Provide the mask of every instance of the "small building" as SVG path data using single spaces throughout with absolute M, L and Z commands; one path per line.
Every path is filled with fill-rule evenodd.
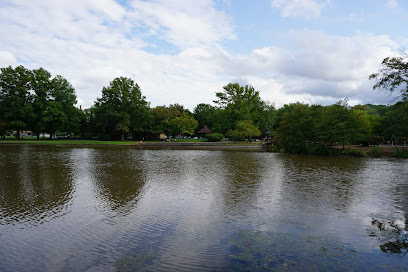
M 167 137 L 165 133 L 161 133 L 160 136 L 160 140 L 164 140 L 168 138 Z
M 205 137 L 206 134 L 209 134 L 213 132 L 206 126 L 208 125 L 205 125 L 204 128 L 200 129 L 202 130 L 197 131 L 197 135 L 200 137 Z

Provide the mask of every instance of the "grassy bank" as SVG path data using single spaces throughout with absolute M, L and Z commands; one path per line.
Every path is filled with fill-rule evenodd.
M 0 140 L 0 144 L 33 144 L 54 145 L 131 145 L 135 144 L 135 141 L 109 141 L 87 140 L 67 140 L 63 139 L 57 140 L 45 140 L 27 139 L 23 139 L 21 140 Z
M 244 142 L 222 141 L 220 142 L 210 142 L 206 139 L 173 139 L 169 142 L 159 140 L 157 141 L 137 141 L 133 140 L 119 141 L 108 141 L 92 140 L 70 139 L 60 139 L 56 140 L 42 139 L 30 138 L 26 137 L 23 139 L 18 140 L 13 137 L 11 137 L 4 140 L 0 140 L 0 144 L 28 144 L 51 145 L 85 145 L 83 146 L 92 145 L 156 145 L 176 145 L 191 144 L 214 145 L 246 145 L 244 146 L 253 145 L 261 145 L 263 142 L 250 142 L 252 143 Z
M 298 154 L 312 155 L 329 156 L 339 156 L 362 157 L 385 157 L 404 158 L 408 158 L 408 147 L 386 146 L 388 145 L 366 147 L 349 145 L 343 150 L 342 146 L 334 146 L 318 145 L 314 147 L 306 147 L 301 150 Z M 286 152 L 282 147 L 279 151 L 276 146 L 270 146 L 268 151 L 284 153 Z

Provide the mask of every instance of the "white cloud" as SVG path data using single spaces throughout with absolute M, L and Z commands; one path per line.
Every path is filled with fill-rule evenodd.
M 397 8 L 398 6 L 398 1 L 396 0 L 389 0 L 385 3 L 385 7 L 392 9 L 393 8 Z
M 14 55 L 11 53 L 7 51 L 0 51 L 0 67 L 13 66 L 13 67 L 17 65 L 17 61 Z
M 215 9 L 213 2 L 208 0 L 193 1 L 173 0 L 155 0 L 153 1 L 133 1 L 131 5 L 134 10 L 128 18 L 133 20 L 139 24 L 148 26 L 150 30 L 150 34 L 160 39 L 162 39 L 182 49 L 217 43 L 227 39 L 235 38 L 229 17 L 223 12 Z
M 316 18 L 320 16 L 321 12 L 325 5 L 325 3 L 314 0 L 271 0 L 272 7 L 281 9 L 281 17 L 297 17 Z
M 399 47 L 389 36 L 359 33 L 349 37 L 328 34 L 321 31 L 299 30 L 280 34 L 282 46 L 271 45 L 257 48 L 242 54 L 235 53 L 223 46 L 223 40 L 235 38 L 231 19 L 224 12 L 217 10 L 212 1 L 184 1 L 174 0 L 132 1 L 125 7 L 112 0 L 97 1 L 93 0 L 76 1 L 74 6 L 71 1 L 35 0 L 17 0 L 0 3 L 0 67 L 22 64 L 30 69 L 44 67 L 54 75 L 60 74 L 67 78 L 75 87 L 79 103 L 85 108 L 89 108 L 101 93 L 101 89 L 118 76 L 128 76 L 140 85 L 143 94 L 153 106 L 180 103 L 191 109 L 200 103 L 212 103 L 216 92 L 231 81 L 253 85 L 260 92 L 263 99 L 275 102 L 278 107 L 291 102 L 302 101 L 308 103 L 333 103 L 345 97 L 364 103 L 386 103 L 391 100 L 386 94 L 373 93 L 368 76 L 377 70 L 383 58 L 392 54 L 392 48 Z M 283 9 L 295 3 L 313 8 L 312 1 L 273 1 Z M 155 45 L 159 49 L 175 47 L 177 52 L 152 52 Z M 321 8 L 309 9 L 309 14 L 320 14 Z M 313 2 L 319 7 L 324 4 Z

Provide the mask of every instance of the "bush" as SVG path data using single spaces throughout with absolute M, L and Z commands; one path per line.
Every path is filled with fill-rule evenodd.
M 285 152 L 291 154 L 305 154 L 305 155 L 310 153 L 310 149 L 309 148 L 306 144 L 302 143 L 289 143 L 285 145 L 284 146 Z
M 381 157 L 383 153 L 382 149 L 378 147 L 375 147 L 371 149 L 371 152 L 367 153 L 370 155 L 368 156 L 375 157 Z
M 312 150 L 312 154 L 316 155 L 331 156 L 336 156 L 340 155 L 340 150 L 337 149 L 323 144 L 320 144 L 316 145 Z
M 81 138 L 87 140 L 89 140 L 93 138 L 92 134 L 90 133 L 84 133 Z
M 111 140 L 111 136 L 108 134 L 103 133 L 99 133 L 97 136 L 97 140 L 102 141 L 109 141 Z
M 390 157 L 399 158 L 408 158 L 408 149 L 403 148 L 403 149 L 396 148 L 396 152 L 394 153 L 390 153 Z
M 364 152 L 363 154 L 362 150 L 348 149 L 345 150 L 341 153 L 346 156 L 359 157 L 364 157 Z
M 268 147 L 268 151 L 275 152 L 279 152 L 279 147 L 276 145 L 269 145 Z
M 221 141 L 224 137 L 224 135 L 220 133 L 210 133 L 212 134 L 207 134 L 206 133 L 205 138 L 207 138 L 209 142 L 216 142 Z

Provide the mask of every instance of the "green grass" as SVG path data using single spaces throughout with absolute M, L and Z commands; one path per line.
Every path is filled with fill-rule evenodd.
M 208 142 L 208 140 L 204 138 L 202 139 L 176 139 L 176 142 Z M 174 139 L 171 139 L 171 142 L 174 142 Z M 148 141 L 151 142 L 158 142 L 156 141 Z
M 0 140 L 0 144 L 4 143 L 5 144 L 44 144 L 55 145 L 59 144 L 70 145 L 127 145 L 132 144 L 137 142 L 135 141 L 108 141 L 86 140 L 61 140 L 63 139 L 55 140 L 49 140 L 25 139 L 25 138 L 21 140 Z
M 56 140 L 42 139 L 37 140 L 37 137 L 25 137 L 22 139 L 18 140 L 13 136 L 9 136 L 4 140 L 0 140 L 0 144 L 4 143 L 5 144 L 45 144 L 54 145 L 58 144 L 69 145 L 128 145 L 137 144 L 141 141 L 137 140 L 115 141 L 101 141 L 97 140 L 67 139 L 60 139 Z M 207 139 L 176 139 L 176 142 L 207 142 Z M 156 141 L 143 141 L 149 143 L 162 142 L 160 139 Z M 174 139 L 172 139 L 170 143 L 174 143 Z

